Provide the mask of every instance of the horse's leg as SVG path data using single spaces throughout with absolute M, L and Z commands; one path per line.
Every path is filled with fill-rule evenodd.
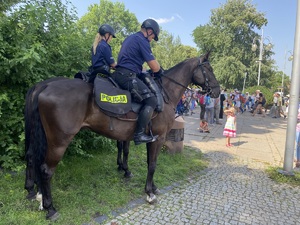
M 153 178 L 155 172 L 157 159 L 159 153 L 164 141 L 164 139 L 161 139 L 151 143 L 147 143 L 147 159 L 148 169 L 147 178 L 146 182 L 145 191 L 147 195 L 147 201 L 150 203 L 154 203 L 157 201 L 156 198 L 155 193 L 159 192 L 158 191 L 158 190 L 154 183 Z
M 117 141 L 118 155 L 117 160 L 118 170 L 124 170 L 124 177 L 128 178 L 133 176 L 131 172 L 128 169 L 128 161 L 129 149 L 130 141 Z M 123 154 L 123 161 L 122 158 L 122 152 Z
M 118 171 L 123 170 L 122 157 L 123 145 L 123 141 L 121 141 L 117 140 L 117 147 L 118 151 L 117 160 L 118 170 L 120 170 Z
M 51 191 L 51 180 L 57 166 L 59 162 L 62 158 L 67 147 L 71 141 L 74 136 L 75 135 L 63 136 L 62 134 L 56 133 L 56 135 L 61 137 L 61 140 L 57 140 L 53 141 L 48 139 L 48 146 L 47 154 L 45 160 L 45 161 L 40 167 L 40 188 L 42 195 L 42 204 L 43 208 L 47 211 L 46 219 L 55 220 L 59 217 L 59 214 L 54 207 L 53 204 L 52 196 Z M 50 143 L 60 143 L 59 147 L 55 146 L 56 147 L 52 147 L 53 145 Z
M 48 131 L 47 145 L 47 149 L 45 159 L 41 164 L 39 168 L 39 187 L 42 194 L 42 209 L 47 210 L 46 219 L 55 220 L 59 217 L 59 214 L 54 207 L 52 198 L 51 189 L 51 180 L 56 168 L 58 164 L 62 158 L 68 146 L 72 139 L 73 139 L 74 135 L 69 135 L 64 133 L 60 133 L 56 131 L 55 134 Z
M 55 170 L 55 168 L 49 168 L 49 166 L 45 163 L 43 164 L 42 164 L 40 169 L 41 175 L 41 184 L 42 198 L 43 208 L 48 211 L 47 212 L 46 219 L 56 220 L 57 219 L 59 215 L 55 208 L 53 207 L 51 191 L 51 187 L 50 182 Z
M 127 178 L 131 177 L 134 175 L 129 171 L 128 166 L 128 159 L 129 151 L 130 141 L 123 141 L 123 169 L 125 172 L 124 176 Z

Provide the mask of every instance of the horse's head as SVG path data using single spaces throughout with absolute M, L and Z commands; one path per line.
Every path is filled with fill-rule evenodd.
M 192 82 L 197 85 L 201 86 L 202 89 L 208 93 L 210 93 L 210 96 L 214 98 L 218 97 L 220 93 L 220 86 L 213 72 L 213 69 L 210 64 L 208 59 L 209 57 L 210 52 L 208 52 L 204 55 L 200 56 L 199 63 L 198 67 L 194 70 L 194 73 L 192 78 Z

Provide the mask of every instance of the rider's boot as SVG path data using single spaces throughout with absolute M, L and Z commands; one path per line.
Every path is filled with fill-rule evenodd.
M 156 140 L 156 138 L 152 136 L 150 136 L 145 133 L 147 124 L 148 124 L 151 119 L 154 109 L 150 106 L 144 106 L 144 107 L 140 112 L 138 117 L 137 126 L 135 131 L 134 138 L 135 145 L 138 145 L 144 143 L 152 142 Z

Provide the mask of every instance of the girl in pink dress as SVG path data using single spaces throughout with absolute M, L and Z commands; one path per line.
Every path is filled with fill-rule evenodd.
M 230 143 L 230 139 L 233 137 L 236 137 L 236 122 L 235 109 L 236 108 L 232 107 L 224 111 L 224 114 L 227 115 L 227 118 L 223 133 L 223 134 L 226 138 L 226 147 L 230 147 L 233 145 Z

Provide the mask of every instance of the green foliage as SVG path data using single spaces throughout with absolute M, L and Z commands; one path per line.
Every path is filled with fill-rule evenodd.
M 86 159 L 81 156 L 66 156 L 59 165 L 52 179 L 52 190 L 54 207 L 58 210 L 61 216 L 54 224 L 64 225 L 75 224 L 95 224 L 94 218 L 101 215 L 111 216 L 112 211 L 116 211 L 117 209 L 127 207 L 128 202 L 145 196 L 144 190 L 147 168 L 146 152 L 145 145 L 133 146 L 130 147 L 129 163 L 129 167 L 134 176 L 130 180 L 123 178 L 123 172 L 117 171 L 116 158 L 117 155 L 116 148 L 106 151 L 97 151 L 96 149 L 90 152 L 93 157 Z M 24 189 L 24 173 L 11 174 L 0 171 L 0 206 L 1 224 L 20 224 L 24 225 L 37 224 L 50 224 L 45 218 L 46 213 L 38 211 L 38 202 L 34 201 L 29 201 L 25 199 L 27 193 Z M 174 183 L 179 183 L 189 178 L 198 177 L 200 172 L 206 167 L 207 163 L 203 158 L 203 155 L 197 150 L 185 147 L 182 153 L 171 155 L 163 152 L 158 156 L 157 169 L 154 178 L 157 186 L 161 189 Z
M 24 136 L 23 129 L 24 125 L 23 118 L 23 108 L 14 108 L 17 106 L 21 106 L 23 103 L 23 98 L 22 94 L 14 91 L 14 89 L 7 89 L 4 87 L 0 87 L 1 92 L 6 94 L 1 94 L 0 101 L 0 149 L 0 164 L 5 168 L 11 168 L 14 170 L 20 170 L 25 168 L 21 166 L 19 159 L 24 156 Z
M 20 159 L 24 156 L 24 120 L 23 116 L 24 100 L 27 89 L 39 81 L 55 76 L 70 76 L 82 68 L 83 63 L 81 57 L 86 50 L 80 47 L 80 42 L 76 30 L 75 22 L 76 18 L 71 7 L 71 12 L 68 11 L 69 6 L 64 4 L 59 0 L 47 0 L 41 1 L 37 0 L 27 1 L 23 0 L 14 10 L 7 14 L 0 14 L 0 58 L 1 62 L 0 71 L 0 83 L 1 89 L 0 96 L 0 166 L 15 170 L 19 168 Z
M 187 46 L 182 45 L 180 40 L 178 36 L 175 40 L 173 36 L 174 35 L 172 35 L 165 31 L 161 31 L 159 38 L 159 43 L 153 42 L 152 43 L 153 49 L 153 53 L 160 64 L 164 69 L 168 69 L 183 61 L 188 58 L 196 57 L 197 56 L 199 57 L 197 50 L 193 47 Z M 167 55 L 169 57 L 164 57 Z
M 22 1 L 20 0 L 1 0 L 0 9 L 0 14 L 2 14 L 2 13 L 7 11 L 8 10 L 13 6 Z

